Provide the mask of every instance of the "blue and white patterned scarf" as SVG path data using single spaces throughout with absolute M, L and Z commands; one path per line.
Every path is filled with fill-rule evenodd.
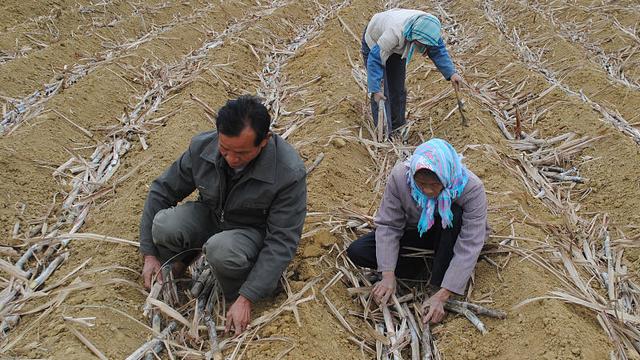
M 434 224 L 434 214 L 436 207 L 442 220 L 442 228 L 452 227 L 453 216 L 451 209 L 451 203 L 461 195 L 468 181 L 468 170 L 462 162 L 462 158 L 449 143 L 441 139 L 434 138 L 417 147 L 413 154 L 405 163 L 410 168 L 407 172 L 407 181 L 411 188 L 412 197 L 421 208 L 422 212 L 418 225 L 418 230 L 421 236 Z M 426 196 L 417 186 L 414 179 L 415 173 L 421 169 L 428 169 L 436 174 L 443 186 L 441 193 L 435 198 Z
M 437 46 L 441 37 L 441 24 L 437 17 L 431 14 L 419 14 L 421 15 L 416 15 L 410 18 L 404 26 L 403 31 L 403 35 L 407 41 L 411 42 L 416 40 L 427 46 Z M 417 44 L 411 43 L 409 51 L 406 60 L 406 64 L 408 65 L 410 61 Z

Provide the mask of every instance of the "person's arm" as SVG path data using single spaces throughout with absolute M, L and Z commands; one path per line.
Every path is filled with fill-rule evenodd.
M 180 201 L 190 194 L 195 188 L 194 182 L 191 169 L 192 166 L 190 148 L 186 150 L 162 175 L 152 182 L 149 193 L 146 200 L 140 224 L 140 251 L 143 256 L 143 266 L 142 275 L 145 288 L 149 289 L 154 275 L 158 275 L 158 280 L 162 280 L 160 269 L 161 265 L 155 245 L 152 238 L 152 228 L 153 220 L 158 211 L 174 206 Z
M 399 185 L 398 181 L 404 181 L 405 177 L 404 165 L 400 168 L 394 168 L 387 181 L 380 207 L 374 219 L 376 227 L 375 233 L 376 247 L 376 256 L 378 265 L 378 269 L 382 274 L 382 280 L 375 284 L 372 293 L 376 302 L 381 303 L 387 303 L 388 299 L 395 293 L 396 284 L 395 271 L 399 254 L 400 240 L 404 232 L 406 224 L 406 215 L 399 195 Z
M 374 221 L 375 225 L 376 255 L 378 268 L 377 270 L 382 272 L 395 271 L 399 254 L 400 244 L 400 240 L 405 231 L 406 223 L 406 214 L 400 196 L 400 189 L 403 187 L 401 182 L 406 181 L 406 168 L 403 164 L 393 169 L 387 181 L 379 209 L 375 216 Z
M 260 251 L 256 261 L 246 280 L 239 290 L 240 295 L 252 302 L 268 296 L 273 292 L 281 275 L 295 255 L 302 231 L 306 214 L 307 200 L 306 173 L 304 168 L 289 170 L 297 172 L 290 183 L 281 189 L 274 199 L 270 208 L 267 220 L 267 229 L 263 247 Z
M 381 92 L 381 84 L 384 74 L 384 64 L 381 59 L 380 51 L 380 47 L 376 44 L 370 51 L 367 60 L 366 68 L 367 72 L 367 80 L 368 92 L 372 94 Z
M 427 53 L 430 58 L 446 80 L 450 80 L 453 74 L 457 73 L 456 72 L 454 65 L 449 55 L 444 42 L 441 37 L 437 46 L 431 46 L 427 47 Z
M 439 323 L 444 317 L 446 313 L 444 307 L 444 305 L 452 294 L 447 288 L 442 288 L 433 295 L 422 304 L 422 311 L 423 315 L 422 320 L 425 325 L 429 322 L 435 323 Z
M 487 201 L 484 187 L 481 182 L 473 185 L 468 194 L 463 194 L 461 204 L 463 210 L 461 230 L 454 246 L 454 254 L 449 266 L 445 273 L 441 287 L 447 289 L 452 292 L 462 295 L 474 269 L 487 236 Z M 479 182 L 478 179 L 473 182 Z
M 192 169 L 191 149 L 187 149 L 166 171 L 151 183 L 149 192 L 145 203 L 140 225 L 140 252 L 144 255 L 150 255 L 157 257 L 157 250 L 152 240 L 152 234 L 151 230 L 154 216 L 161 210 L 174 206 L 190 194 L 195 190 L 195 183 L 193 178 Z

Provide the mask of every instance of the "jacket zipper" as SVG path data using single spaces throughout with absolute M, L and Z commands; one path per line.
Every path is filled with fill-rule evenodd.
M 219 188 L 219 199 L 221 203 L 223 198 L 224 198 L 224 203 L 220 204 L 221 211 L 220 220 L 219 218 L 220 224 L 224 223 L 224 214 L 227 198 L 223 196 L 224 189 L 220 185 Z M 222 180 L 223 179 L 221 175 L 222 171 L 217 167 L 219 166 L 215 166 L 219 181 L 219 183 L 222 183 L 223 180 L 226 188 L 227 185 L 226 182 L 226 177 Z
M 248 179 L 245 174 L 230 190 L 229 188 L 227 194 L 224 198 L 224 204 L 222 204 L 221 209 L 220 224 L 224 223 L 224 215 L 226 207 L 226 204 L 232 193 L 235 188 L 237 187 L 241 184 L 247 181 Z M 218 169 L 216 166 L 216 169 L 218 173 L 219 178 L 220 178 L 220 174 L 224 172 L 224 170 Z M 222 199 L 222 193 L 223 191 L 222 186 L 220 186 L 220 199 Z M 225 178 L 225 187 L 228 187 L 226 176 L 226 174 L 224 174 Z

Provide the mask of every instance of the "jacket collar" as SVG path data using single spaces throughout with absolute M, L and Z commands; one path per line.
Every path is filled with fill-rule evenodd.
M 276 173 L 276 142 L 279 137 L 277 134 L 272 134 L 266 146 L 262 149 L 260 153 L 249 165 L 246 176 L 265 182 L 272 184 L 275 183 Z M 218 143 L 218 134 L 214 132 L 214 135 L 209 143 L 205 146 L 203 152 L 199 155 L 204 160 L 214 164 L 216 168 L 221 169 L 225 161 L 219 152 Z

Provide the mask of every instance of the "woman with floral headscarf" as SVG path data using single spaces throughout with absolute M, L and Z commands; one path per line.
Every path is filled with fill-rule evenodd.
M 406 66 L 411 59 L 414 51 L 429 56 L 446 80 L 450 80 L 455 89 L 459 91 L 459 86 L 463 81 L 462 77 L 456 72 L 441 36 L 441 23 L 434 15 L 422 11 L 397 8 L 375 14 L 370 20 L 363 35 L 361 50 L 367 72 L 368 91 L 371 96 L 371 107 L 374 123 L 378 121 L 378 103 L 381 99 L 390 100 L 385 103 L 386 110 L 393 130 L 405 124 L 406 94 L 405 84 Z M 384 82 L 384 93 L 380 88 Z
M 461 161 L 461 157 L 448 142 L 434 138 L 420 145 L 408 160 L 395 166 L 389 176 L 380 207 L 374 219 L 376 230 L 352 242 L 347 251 L 349 257 L 356 265 L 376 269 L 382 273 L 382 280 L 375 284 L 372 293 L 376 301 L 386 303 L 389 297 L 395 293 L 396 277 L 407 278 L 417 278 L 427 269 L 423 259 L 401 256 L 412 251 L 406 248 L 430 249 L 435 251 L 431 271 L 430 284 L 440 289 L 423 304 L 430 309 L 424 316 L 423 321 L 440 322 L 445 314 L 443 306 L 452 293 L 463 294 L 489 231 L 487 220 L 487 203 L 483 183 Z

